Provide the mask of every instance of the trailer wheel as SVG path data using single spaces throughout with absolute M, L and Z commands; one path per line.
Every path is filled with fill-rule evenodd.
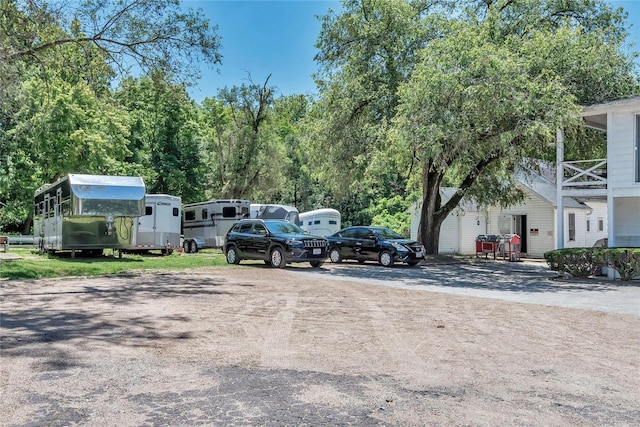
M 316 260 L 317 261 L 311 261 L 310 264 L 313 268 L 317 268 L 321 267 L 324 263 L 324 261 L 320 261 Z
M 283 251 L 280 247 L 276 247 L 271 251 L 270 258 L 271 262 L 271 266 L 274 268 L 285 268 L 286 264 Z

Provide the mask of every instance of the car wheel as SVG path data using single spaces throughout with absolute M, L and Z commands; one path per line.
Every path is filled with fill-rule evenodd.
M 311 261 L 310 264 L 313 268 L 317 268 L 321 267 L 324 263 L 323 261 Z
M 271 252 L 270 258 L 271 262 L 271 266 L 274 268 L 284 268 L 286 265 L 286 263 L 282 249 L 278 247 L 275 247 Z
M 227 247 L 226 258 L 228 264 L 239 264 L 240 260 L 240 257 L 238 256 L 237 249 L 233 246 Z
M 379 262 L 382 266 L 387 267 L 391 267 L 394 263 L 394 259 L 392 254 L 388 251 L 384 251 L 380 253 L 379 258 Z
M 342 257 L 340 252 L 338 248 L 332 248 L 329 253 L 329 257 L 331 262 L 334 263 L 339 263 L 342 261 Z

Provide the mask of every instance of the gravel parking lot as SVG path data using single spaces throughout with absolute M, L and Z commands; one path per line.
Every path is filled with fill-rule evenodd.
M 320 271 L 302 265 L 276 271 L 258 263 L 180 272 L 148 272 L 126 276 L 26 281 L 1 280 L 0 373 L 2 424 L 10 426 L 70 425 L 363 425 L 640 425 L 640 296 L 638 283 L 558 280 L 541 264 L 477 263 L 428 265 L 418 268 L 326 264 Z

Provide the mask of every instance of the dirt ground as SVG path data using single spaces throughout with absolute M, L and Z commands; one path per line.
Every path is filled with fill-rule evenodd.
M 106 426 L 171 425 L 356 425 L 360 426 L 491 425 L 640 425 L 640 317 L 635 316 L 402 289 L 304 274 L 311 268 L 275 270 L 256 264 L 179 272 L 150 272 L 127 276 L 26 281 L 1 281 L 0 424 L 7 426 L 76 425 Z

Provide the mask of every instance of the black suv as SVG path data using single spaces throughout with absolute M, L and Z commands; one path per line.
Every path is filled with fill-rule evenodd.
M 385 266 L 391 266 L 396 262 L 402 262 L 412 266 L 417 265 L 424 257 L 424 247 L 418 242 L 406 239 L 396 232 L 385 227 L 367 226 L 356 226 L 343 229 L 327 237 L 329 244 L 329 257 L 332 262 L 338 263 L 345 259 L 354 259 L 362 263 L 366 261 L 376 261 Z
M 301 262 L 310 262 L 312 267 L 320 267 L 328 256 L 326 239 L 322 237 L 308 234 L 296 225 L 288 221 L 278 220 L 246 219 L 235 223 L 225 237 L 224 251 L 226 255 L 226 259 L 229 264 L 237 264 L 242 260 L 250 259 L 255 260 L 261 260 L 275 268 L 284 268 L 286 263 Z

